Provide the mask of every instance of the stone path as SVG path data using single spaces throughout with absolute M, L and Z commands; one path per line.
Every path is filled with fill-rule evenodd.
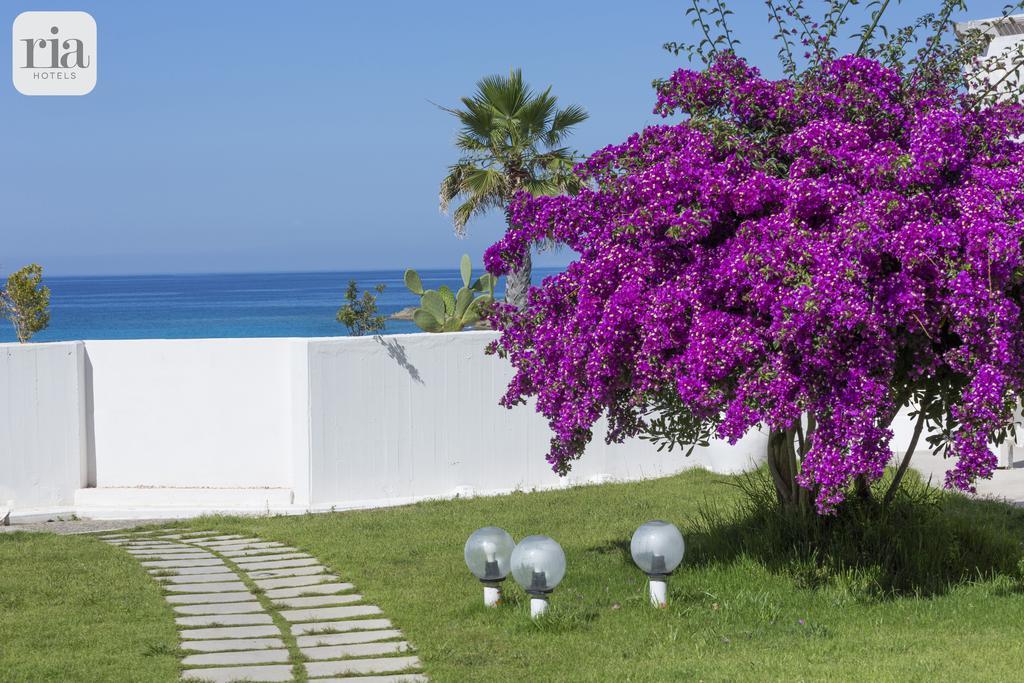
M 133 555 L 162 585 L 167 600 L 173 607 L 181 641 L 183 680 L 222 683 L 234 681 L 266 682 L 293 681 L 300 672 L 316 683 L 351 681 L 361 683 L 418 683 L 428 680 L 410 645 L 377 606 L 366 604 L 351 583 L 344 582 L 311 556 L 280 543 L 234 535 L 176 530 L 106 534 L 99 537 Z

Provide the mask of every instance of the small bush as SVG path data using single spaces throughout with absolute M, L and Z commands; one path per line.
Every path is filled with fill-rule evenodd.
M 690 538 L 697 551 L 687 555 L 704 563 L 725 562 L 747 555 L 773 571 L 789 574 L 801 587 L 830 589 L 838 598 L 879 599 L 908 595 L 925 596 L 941 594 L 958 584 L 999 578 L 1006 590 L 1016 592 L 1024 590 L 1024 554 L 1020 540 L 1024 535 L 1024 512 L 996 502 L 970 500 L 960 495 L 939 491 L 915 478 L 905 482 L 898 497 L 887 507 L 872 501 L 849 500 L 835 516 L 823 517 L 780 506 L 767 473 L 762 470 L 739 479 L 737 485 L 745 495 L 740 505 L 704 505 L 699 516 L 697 533 Z

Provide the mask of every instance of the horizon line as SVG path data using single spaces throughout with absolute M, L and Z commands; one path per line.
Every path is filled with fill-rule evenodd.
M 116 273 L 65 273 L 50 275 L 44 274 L 44 278 L 91 278 L 114 277 L 196 277 L 226 275 L 289 275 L 312 274 L 336 274 L 390 272 L 404 273 L 408 268 L 363 268 L 361 269 L 323 269 L 301 270 L 244 270 L 177 272 L 138 272 Z M 414 269 L 418 272 L 441 271 L 459 271 L 459 267 L 427 267 Z M 533 266 L 533 271 L 565 268 L 570 264 Z

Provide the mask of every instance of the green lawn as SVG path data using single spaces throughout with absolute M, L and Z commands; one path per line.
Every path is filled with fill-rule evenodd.
M 180 677 L 173 613 L 165 603 L 158 586 L 127 553 L 90 537 L 0 532 L 0 682 L 111 681 L 176 681 Z
M 380 607 L 412 641 L 434 681 L 476 681 L 993 680 L 1019 680 L 1024 650 L 1018 626 L 1024 613 L 1024 589 L 1018 566 L 1024 534 L 1024 511 L 993 503 L 979 503 L 944 495 L 923 526 L 904 521 L 894 538 L 855 557 L 825 566 L 772 544 L 771 536 L 744 526 L 740 495 L 731 478 L 693 472 L 657 481 L 423 504 L 387 510 L 258 519 L 218 517 L 195 520 L 188 527 L 256 535 L 290 544 L 316 555 Z M 171 619 L 150 579 L 128 558 L 92 539 L 0 535 L 0 672 L 18 672 L 10 680 L 173 680 L 174 657 L 146 654 L 173 646 Z M 469 532 L 482 525 L 500 525 L 518 537 L 545 532 L 563 544 L 568 560 L 568 576 L 552 597 L 550 618 L 535 624 L 528 619 L 528 601 L 510 579 L 506 587 L 507 605 L 494 611 L 483 608 L 480 586 L 464 567 L 461 548 Z M 675 521 L 688 539 L 687 558 L 670 583 L 670 608 L 658 611 L 647 606 L 644 578 L 628 559 L 628 541 L 635 526 L 653 517 Z M 103 675 L 75 678 L 84 645 L 101 648 L 89 656 Z M 907 576 L 887 577 L 890 553 L 929 560 L 902 560 Z M 702 517 L 711 503 L 721 514 Z M 880 588 L 898 584 L 898 595 Z M 71 632 L 69 641 L 52 636 Z

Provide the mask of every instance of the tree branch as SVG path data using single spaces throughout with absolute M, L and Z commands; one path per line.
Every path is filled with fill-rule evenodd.
M 892 500 L 906 472 L 920 436 L 922 432 L 925 420 L 925 411 L 923 405 L 919 411 L 912 437 L 907 450 L 899 466 L 892 482 L 883 499 L 883 505 L 888 505 Z

